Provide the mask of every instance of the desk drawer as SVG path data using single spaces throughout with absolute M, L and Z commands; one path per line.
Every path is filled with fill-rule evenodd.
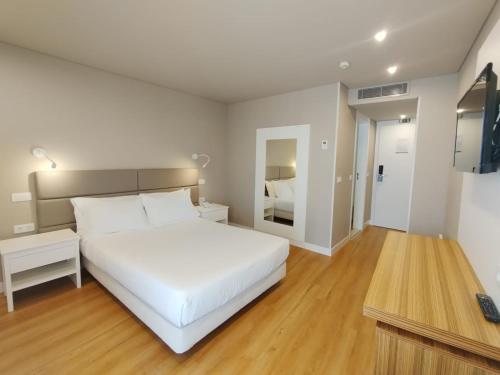
M 74 258 L 77 254 L 77 244 L 65 244 L 59 247 L 38 249 L 34 249 L 23 254 L 16 254 L 15 256 L 9 257 L 10 273 L 14 273 L 23 271 L 68 259 Z

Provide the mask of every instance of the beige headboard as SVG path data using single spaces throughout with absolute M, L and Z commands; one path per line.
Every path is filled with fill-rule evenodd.
M 194 204 L 198 203 L 199 192 L 198 185 L 198 169 L 171 168 L 165 169 L 97 170 L 79 171 L 40 171 L 35 173 L 35 192 L 37 203 L 37 212 L 38 228 L 40 232 L 44 232 L 67 228 L 75 228 L 76 224 L 70 198 L 84 196 L 100 197 L 138 194 L 142 192 L 151 192 L 170 191 L 186 187 L 191 188 L 191 197 Z
M 266 168 L 266 180 L 273 180 L 286 179 L 295 177 L 295 169 L 294 167 L 282 166 L 269 166 L 267 167 Z

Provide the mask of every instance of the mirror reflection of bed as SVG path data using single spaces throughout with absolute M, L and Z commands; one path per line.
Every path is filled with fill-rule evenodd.
M 266 142 L 266 170 L 264 192 L 265 196 L 264 201 L 264 211 L 263 215 L 265 220 L 290 226 L 294 225 L 295 182 L 295 171 L 297 139 L 273 139 Z

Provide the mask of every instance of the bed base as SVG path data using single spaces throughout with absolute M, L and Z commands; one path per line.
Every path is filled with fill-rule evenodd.
M 286 263 L 284 263 L 277 269 L 267 277 L 257 283 L 252 287 L 217 309 L 185 327 L 179 328 L 173 325 L 165 319 L 114 279 L 99 268 L 83 256 L 83 264 L 90 274 L 97 280 L 112 294 L 119 300 L 176 353 L 184 353 L 194 346 L 200 340 L 265 291 L 285 277 L 286 271 Z

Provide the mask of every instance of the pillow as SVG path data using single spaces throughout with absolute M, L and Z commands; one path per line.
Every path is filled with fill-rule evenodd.
M 293 192 L 287 180 L 275 180 L 277 181 L 272 181 L 272 184 L 274 188 L 276 196 L 280 199 L 287 200 L 293 200 Z
M 177 222 L 199 217 L 199 212 L 192 203 L 190 195 L 190 189 L 181 189 L 173 192 L 169 192 L 145 194 L 140 194 L 141 199 L 146 211 L 149 223 L 154 226 L 161 226 Z
M 265 184 L 268 194 L 270 198 L 276 198 L 276 194 L 273 186 L 271 182 L 270 181 L 266 181 Z
M 73 198 L 70 200 L 73 206 L 77 225 L 77 231 L 82 237 L 112 233 L 128 230 L 144 229 L 149 226 L 144 208 L 140 199 L 137 195 L 105 198 L 91 198 L 83 197 Z
M 292 179 L 288 179 L 287 181 L 292 191 L 293 194 L 295 191 L 295 178 L 290 178 Z

